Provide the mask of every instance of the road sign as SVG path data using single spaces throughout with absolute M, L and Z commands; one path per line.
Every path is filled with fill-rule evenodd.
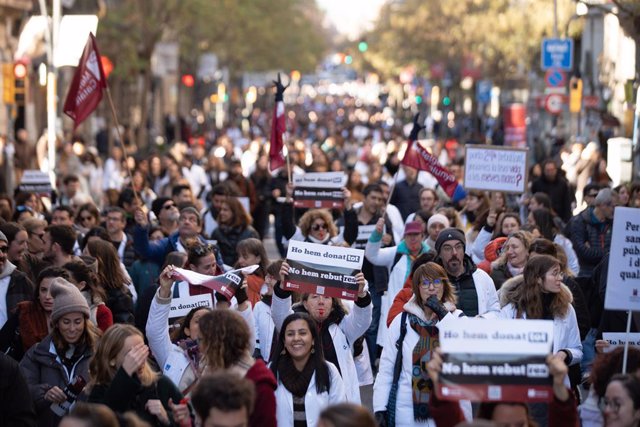
M 6 63 L 2 65 L 2 73 L 3 95 L 3 103 L 11 105 L 14 104 L 15 90 L 14 72 L 12 63 Z
M 478 102 L 483 104 L 487 104 L 491 101 L 491 96 L 492 82 L 489 80 L 480 80 L 477 84 L 477 93 L 476 97 Z
M 562 108 L 565 101 L 565 96 L 558 94 L 550 94 L 545 97 L 544 105 L 546 110 L 551 114 L 559 114 L 562 112 Z
M 599 96 L 595 95 L 588 95 L 583 97 L 583 104 L 584 108 L 598 109 L 600 100 Z
M 542 40 L 541 53 L 541 68 L 545 70 L 552 68 L 557 68 L 566 71 L 570 71 L 573 67 L 573 39 L 559 39 L 547 38 Z
M 546 71 L 545 76 L 545 82 L 547 87 L 564 87 L 566 84 L 566 73 L 560 70 L 555 68 L 551 68 Z

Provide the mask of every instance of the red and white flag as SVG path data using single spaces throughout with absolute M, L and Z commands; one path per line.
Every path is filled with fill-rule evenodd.
M 285 165 L 285 159 L 283 154 L 284 140 L 284 133 L 286 132 L 285 109 L 284 100 L 279 100 L 275 102 L 272 120 L 269 156 L 269 167 L 271 171 L 273 171 Z
M 102 99 L 103 91 L 107 86 L 105 74 L 102 65 L 96 42 L 95 36 L 90 33 L 89 38 L 86 44 L 78 66 L 75 73 L 68 92 L 63 109 L 64 113 L 73 119 L 74 123 L 74 129 L 94 111 Z

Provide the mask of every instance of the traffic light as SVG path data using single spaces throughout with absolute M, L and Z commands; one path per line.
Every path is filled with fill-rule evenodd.
M 447 95 L 445 96 L 444 96 L 442 100 L 443 106 L 447 107 L 451 105 L 451 98 Z
M 579 113 L 582 108 L 582 101 L 583 83 L 581 78 L 577 77 L 572 77 L 570 81 L 570 90 L 569 105 L 569 109 L 571 113 Z
M 16 62 L 13 67 L 14 87 L 14 96 L 15 104 L 22 107 L 25 103 L 26 97 L 26 90 L 27 68 L 26 64 L 20 62 Z
M 195 82 L 194 76 L 190 74 L 185 74 L 181 76 L 181 81 L 183 85 L 190 88 L 194 86 Z
M 6 64 L 2 64 L 2 71 L 3 93 L 3 103 L 5 104 L 12 105 L 15 101 L 14 83 L 13 64 L 9 63 L 4 63 Z
M 368 44 L 365 40 L 361 40 L 358 45 L 358 50 L 363 53 L 367 51 L 368 49 Z

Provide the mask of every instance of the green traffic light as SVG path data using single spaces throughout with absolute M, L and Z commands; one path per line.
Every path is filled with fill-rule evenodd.
M 350 65 L 353 61 L 353 59 L 351 55 L 347 55 L 344 60 L 345 64 Z
M 423 100 L 422 96 L 418 95 L 417 96 L 416 94 L 415 99 L 416 104 L 420 104 L 424 101 Z
M 368 46 L 367 42 L 363 41 L 362 41 L 358 44 L 358 48 L 360 52 L 366 52 L 368 50 Z
M 450 97 L 446 96 L 445 96 L 442 101 L 444 106 L 449 106 L 451 104 L 451 100 Z

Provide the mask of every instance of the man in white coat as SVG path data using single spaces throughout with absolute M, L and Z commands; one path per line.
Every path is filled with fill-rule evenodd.
M 458 309 L 462 310 L 467 316 L 498 317 L 500 311 L 500 307 L 495 286 L 489 275 L 477 267 L 466 253 L 466 240 L 463 232 L 456 228 L 448 228 L 441 231 L 436 241 L 435 248 L 438 255 L 438 261 L 445 269 L 450 280 L 456 289 L 458 298 Z

